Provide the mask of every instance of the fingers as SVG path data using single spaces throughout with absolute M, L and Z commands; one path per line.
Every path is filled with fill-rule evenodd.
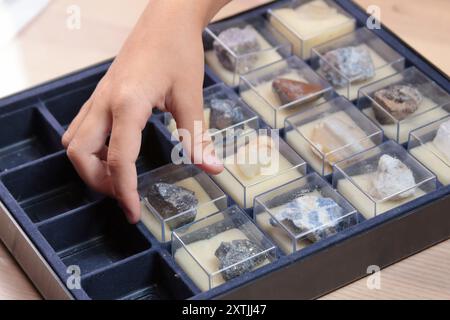
M 76 132 L 81 124 L 85 118 L 89 110 L 92 103 L 92 97 L 86 101 L 80 110 L 67 129 L 62 138 L 62 142 L 63 146 L 67 149 Z

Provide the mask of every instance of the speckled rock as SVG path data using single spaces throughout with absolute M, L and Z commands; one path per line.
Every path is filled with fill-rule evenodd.
M 186 211 L 194 209 L 181 216 L 171 220 L 167 223 L 170 229 L 174 229 L 178 228 L 195 220 L 197 212 L 195 209 L 198 203 L 195 193 L 185 188 L 173 184 L 163 183 L 155 183 L 149 190 L 147 194 L 147 200 L 154 209 L 165 219 L 169 218 Z
M 250 55 L 239 58 L 239 62 L 237 62 L 235 57 L 225 48 L 227 47 L 237 56 L 242 56 L 260 50 L 260 45 L 258 41 L 258 35 L 254 28 L 250 26 L 246 26 L 245 28 L 239 28 L 235 27 L 224 30 L 218 35 L 218 39 L 222 42 L 216 40 L 214 43 L 214 50 L 220 62 L 225 69 L 242 73 L 248 72 L 254 65 L 258 59 L 257 55 Z
M 374 99 L 386 112 L 376 107 L 372 107 L 376 118 L 381 124 L 391 124 L 396 122 L 387 114 L 389 114 L 397 120 L 400 121 L 417 111 L 418 108 L 423 99 L 422 94 L 414 87 L 407 85 L 396 85 L 376 91 L 374 94 Z
M 229 127 L 239 123 L 243 121 L 244 119 L 242 108 L 238 106 L 232 101 L 228 99 L 212 99 L 210 103 L 211 112 L 210 117 L 210 128 L 214 128 L 220 130 L 225 129 Z
M 272 83 L 272 88 L 279 98 L 282 104 L 287 104 L 305 97 L 312 94 L 320 92 L 323 88 L 320 84 L 312 84 L 301 81 L 294 80 L 282 78 L 276 78 Z M 320 98 L 320 94 L 312 97 L 307 101 L 312 101 Z
M 230 242 L 222 242 L 215 252 L 215 256 L 219 259 L 219 269 L 223 269 L 238 263 L 238 264 L 223 271 L 222 273 L 223 279 L 227 281 L 251 271 L 256 267 L 262 264 L 267 258 L 266 254 L 256 255 L 262 252 L 262 249 L 255 243 L 247 239 L 241 240 L 234 240 Z M 246 262 L 239 263 L 247 258 Z M 255 257 L 248 259 L 253 256 Z
M 375 198 L 380 200 L 395 195 L 391 200 L 400 200 L 414 195 L 415 191 L 414 187 L 416 183 L 412 171 L 400 160 L 388 155 L 382 155 L 379 160 L 377 171 L 376 171 L 372 180 L 372 186 L 371 195 Z M 399 194 L 396 194 L 409 188 L 414 188 Z
M 320 66 L 319 71 L 333 86 L 340 87 L 347 85 L 347 79 L 349 79 L 352 83 L 365 81 L 375 76 L 375 68 L 369 51 L 364 47 L 345 47 L 332 50 L 324 54 L 324 58 L 328 63 L 321 60 L 319 62 Z

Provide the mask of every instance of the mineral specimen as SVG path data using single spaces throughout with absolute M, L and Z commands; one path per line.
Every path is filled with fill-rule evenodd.
M 214 50 L 220 62 L 225 69 L 235 72 L 242 73 L 248 72 L 254 65 L 257 61 L 258 57 L 254 54 L 249 54 L 260 50 L 260 45 L 258 41 L 258 35 L 254 28 L 250 26 L 246 26 L 245 28 L 239 28 L 235 27 L 227 29 L 221 32 L 218 37 L 219 41 L 214 41 Z M 235 57 L 240 57 L 238 62 Z
M 441 124 L 433 141 L 433 142 L 435 146 L 446 158 L 447 162 L 450 162 L 450 120 L 447 120 L 447 121 Z
M 375 198 L 381 200 L 393 196 L 390 200 L 400 200 L 414 195 L 416 191 L 414 187 L 416 183 L 412 171 L 400 160 L 388 155 L 382 155 L 379 160 L 377 171 L 376 171 L 372 180 L 372 187 L 370 194 Z M 405 190 L 408 191 L 401 192 Z
M 272 139 L 264 134 L 253 139 L 247 144 L 240 147 L 237 152 L 237 166 L 242 174 L 249 179 L 257 177 L 263 173 L 269 175 L 272 163 L 277 161 L 273 158 L 278 155 L 274 149 L 274 143 Z
M 247 239 L 240 240 L 234 240 L 230 242 L 222 242 L 215 252 L 215 256 L 219 259 L 219 269 L 228 268 L 222 271 L 223 278 L 227 281 L 239 276 L 252 270 L 263 263 L 267 258 L 267 254 L 261 254 L 262 250 L 257 244 Z
M 194 192 L 176 185 L 161 182 L 152 185 L 147 194 L 147 200 L 152 207 L 160 214 L 162 218 L 167 219 L 184 212 L 186 213 L 177 218 L 171 219 L 166 223 L 171 229 L 175 229 L 191 222 L 194 221 L 197 213 L 195 208 L 199 204 Z
M 364 140 L 366 136 L 365 132 L 348 116 L 345 113 L 339 112 L 325 118 L 314 126 L 310 138 L 312 151 L 321 158 L 325 158 L 325 160 L 328 164 L 332 165 L 337 162 L 347 158 L 352 155 L 370 148 L 374 144 L 369 140 Z
M 348 84 L 349 80 L 351 83 L 365 81 L 375 76 L 375 68 L 370 53 L 367 48 L 359 46 L 360 47 L 348 47 L 340 48 L 327 52 L 324 56 L 325 61 L 321 60 L 319 62 L 319 71 L 333 86 L 342 87 Z
M 373 109 L 376 119 L 382 124 L 391 124 L 396 122 L 389 115 L 389 114 L 397 120 L 400 121 L 417 111 L 422 100 L 422 94 L 415 88 L 408 85 L 396 85 L 376 91 L 374 94 L 374 99 L 383 109 L 374 106 Z
M 210 128 L 214 128 L 220 130 L 227 128 L 231 126 L 239 123 L 243 121 L 244 119 L 242 108 L 236 105 L 233 101 L 226 99 L 212 99 L 210 103 L 211 110 L 210 119 Z
M 291 223 L 295 232 L 298 233 L 309 232 L 306 237 L 312 242 L 317 242 L 337 232 L 338 230 L 338 219 L 343 216 L 343 210 L 333 199 L 312 195 L 305 195 L 295 199 L 283 206 L 280 212 L 275 215 L 276 219 L 281 222 L 287 220 Z M 270 222 L 274 225 L 276 225 L 274 221 Z
M 282 78 L 276 78 L 272 83 L 272 87 L 274 91 L 278 96 L 282 104 L 287 104 L 291 102 L 295 101 L 307 96 L 320 92 L 324 88 L 318 84 L 312 84 L 301 81 L 294 80 Z M 320 98 L 320 95 L 316 95 L 307 100 L 312 101 Z

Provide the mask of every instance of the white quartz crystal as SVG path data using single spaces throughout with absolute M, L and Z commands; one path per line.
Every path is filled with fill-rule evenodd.
M 262 135 L 257 138 L 253 139 L 247 144 L 240 147 L 237 152 L 237 164 L 242 174 L 248 178 L 253 178 L 263 173 L 264 169 L 268 169 L 272 163 L 272 158 L 275 152 L 274 148 L 274 144 L 271 138 L 267 136 Z
M 373 178 L 371 195 L 379 200 L 396 195 L 390 199 L 392 200 L 400 200 L 414 195 L 415 191 L 414 187 L 416 183 L 412 171 L 400 160 L 388 155 L 383 155 L 379 160 L 377 170 Z M 398 193 L 404 190 L 408 190 L 402 193 Z
M 447 161 L 450 161 L 450 120 L 445 121 L 447 122 L 442 123 L 438 130 L 433 142 L 436 148 L 445 156 Z

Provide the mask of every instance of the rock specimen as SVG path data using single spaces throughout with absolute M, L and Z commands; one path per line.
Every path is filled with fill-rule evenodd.
M 243 112 L 241 107 L 237 106 L 234 102 L 228 99 L 212 99 L 210 103 L 211 112 L 210 117 L 210 128 L 214 128 L 220 130 L 225 129 L 231 126 L 241 122 L 244 120 Z
M 324 56 L 325 61 L 321 60 L 319 62 L 320 66 L 319 71 L 333 86 L 340 87 L 347 85 L 349 80 L 352 83 L 365 81 L 375 76 L 375 68 L 370 53 L 367 48 L 359 46 L 360 47 L 348 47 L 340 48 L 327 52 Z
M 324 119 L 315 125 L 309 138 L 312 144 L 311 149 L 317 156 L 321 158 L 325 157 L 325 161 L 331 165 L 359 152 L 363 151 L 373 146 L 373 142 L 369 140 L 364 140 L 367 136 L 363 130 L 348 116 L 342 112 L 338 112 L 328 117 L 322 118 Z
M 230 242 L 222 242 L 215 252 L 215 256 L 219 259 L 219 269 L 223 269 L 232 266 L 222 272 L 223 279 L 227 281 L 251 271 L 256 267 L 262 264 L 267 258 L 267 254 L 260 254 L 262 251 L 258 245 L 247 239 L 241 240 L 234 240 Z
M 265 135 L 260 135 L 239 148 L 237 151 L 237 165 L 241 173 L 247 178 L 251 179 L 263 174 L 266 175 L 270 175 L 271 171 L 272 163 L 276 163 L 277 159 L 275 157 L 279 155 L 275 149 L 274 151 L 274 143 L 272 139 Z
M 244 73 L 249 71 L 257 61 L 258 56 L 250 53 L 260 50 L 260 44 L 258 41 L 258 35 L 255 29 L 249 25 L 243 28 L 239 28 L 235 27 L 224 30 L 218 36 L 219 41 L 214 41 L 214 50 L 220 62 L 225 69 L 232 71 L 236 71 L 239 73 Z M 235 57 L 240 57 L 238 62 Z
M 370 194 L 375 198 L 380 200 L 395 195 L 389 200 L 400 200 L 414 195 L 415 191 L 414 187 L 416 183 L 412 171 L 400 160 L 388 155 L 384 155 L 380 157 L 377 170 L 371 180 L 372 182 L 372 190 L 370 190 Z M 407 191 L 399 193 L 410 188 L 414 188 Z
M 441 124 L 433 141 L 434 144 L 437 149 L 446 157 L 447 163 L 450 162 L 450 120 L 447 120 L 447 121 Z
M 374 106 L 373 109 L 376 119 L 382 124 L 392 124 L 396 122 L 389 116 L 389 114 L 397 120 L 400 121 L 417 111 L 423 98 L 421 93 L 414 87 L 407 85 L 396 85 L 383 89 L 379 90 L 374 93 L 374 99 L 384 110 Z
M 282 104 L 287 104 L 300 99 L 307 96 L 320 92 L 324 88 L 318 84 L 312 84 L 301 81 L 294 80 L 282 78 L 276 78 L 272 83 L 272 87 L 274 91 L 278 96 Z M 312 101 L 320 98 L 320 94 L 312 97 L 304 102 Z
M 151 186 L 147 194 L 147 200 L 152 207 L 160 214 L 163 219 L 167 219 L 186 211 L 184 215 L 168 221 L 168 225 L 170 229 L 175 229 L 191 222 L 194 221 L 197 213 L 195 208 L 198 204 L 198 200 L 195 196 L 195 193 L 185 188 L 172 184 L 164 183 L 156 183 Z M 188 210 L 192 211 L 187 212 Z
M 312 242 L 317 242 L 337 232 L 338 230 L 338 221 L 335 221 L 343 216 L 343 210 L 333 199 L 312 195 L 305 195 L 295 199 L 284 206 L 279 213 L 274 216 L 280 222 L 287 220 L 291 223 L 295 232 L 299 234 L 304 232 L 313 231 L 306 236 Z M 275 225 L 273 220 L 271 223 Z

